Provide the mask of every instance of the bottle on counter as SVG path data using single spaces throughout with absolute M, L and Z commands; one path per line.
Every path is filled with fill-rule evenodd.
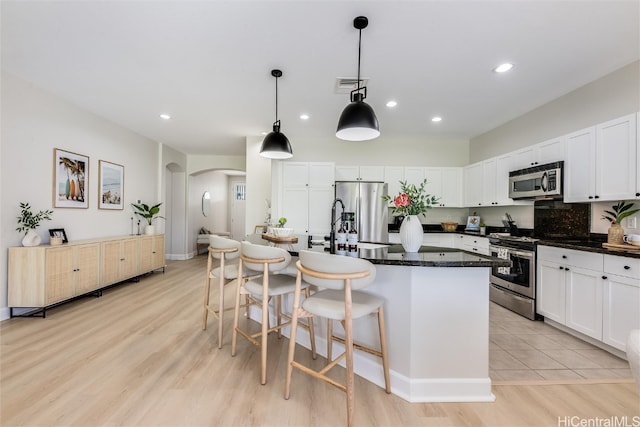
M 353 252 L 357 252 L 358 234 L 352 224 L 352 227 L 348 234 L 348 251 Z
M 346 250 L 347 248 L 347 231 L 346 231 L 344 223 L 341 223 L 340 229 L 338 230 L 337 235 L 337 249 L 340 250 Z

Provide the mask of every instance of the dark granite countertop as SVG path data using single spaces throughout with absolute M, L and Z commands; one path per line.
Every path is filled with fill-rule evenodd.
M 342 252 L 338 255 L 353 256 L 368 260 L 375 264 L 403 266 L 446 267 L 511 267 L 511 261 L 465 251 L 460 249 L 422 246 L 418 253 L 406 253 L 400 244 L 380 244 L 372 242 L 362 242 L 357 253 Z M 283 248 L 293 256 L 298 256 L 300 250 L 307 250 L 329 252 L 328 243 L 321 241 L 310 242 L 307 235 L 297 235 L 298 243 L 276 243 L 263 239 L 259 233 L 246 236 L 245 240 L 255 244 L 269 245 Z
M 577 241 L 569 240 L 560 241 L 550 240 L 540 240 L 537 245 L 542 245 L 583 251 L 597 253 L 619 256 L 634 258 L 640 258 L 640 250 L 636 250 L 632 249 L 628 251 L 622 250 L 604 248 L 602 244 L 603 240 L 588 240 L 584 241 L 576 240 Z

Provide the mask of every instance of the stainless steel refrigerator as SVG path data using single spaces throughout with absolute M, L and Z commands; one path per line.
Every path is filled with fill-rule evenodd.
M 388 185 L 382 182 L 340 181 L 335 182 L 335 197 L 341 199 L 345 206 L 345 212 L 351 212 L 355 213 L 355 228 L 358 233 L 358 241 L 388 243 L 388 204 L 381 198 L 387 194 Z

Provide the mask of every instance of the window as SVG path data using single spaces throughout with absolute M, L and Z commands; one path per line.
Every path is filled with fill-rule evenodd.
M 235 189 L 234 194 L 235 200 L 244 201 L 246 200 L 246 184 L 242 183 L 238 183 L 240 184 L 235 184 Z

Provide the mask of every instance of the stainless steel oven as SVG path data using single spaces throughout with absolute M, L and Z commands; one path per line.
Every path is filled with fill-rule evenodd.
M 532 320 L 536 319 L 535 307 L 536 285 L 536 262 L 535 239 L 508 236 L 501 238 L 490 238 L 491 243 L 489 248 L 492 256 L 504 259 L 510 259 L 512 267 L 493 267 L 490 278 L 491 284 L 490 297 L 492 301 Z

